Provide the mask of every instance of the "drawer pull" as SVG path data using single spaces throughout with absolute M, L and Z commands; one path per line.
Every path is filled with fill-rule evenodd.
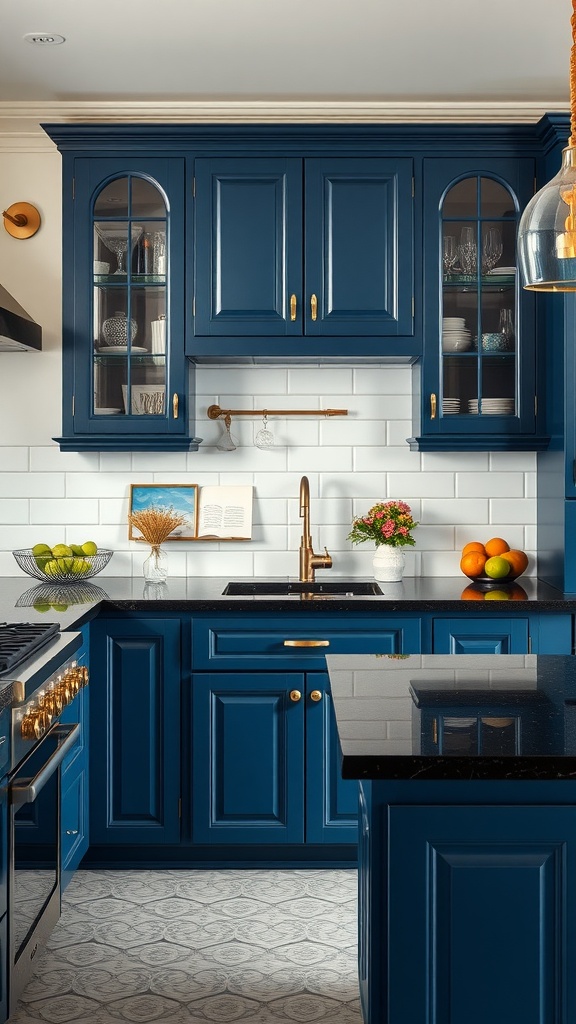
M 316 647 L 327 647 L 331 644 L 329 640 L 301 639 L 289 640 L 285 639 L 282 644 L 287 647 L 315 648 Z
M 322 699 L 322 692 L 318 690 L 313 690 L 310 695 L 312 701 L 315 702 L 320 702 Z
M 301 698 L 302 695 L 300 691 L 296 689 L 290 691 L 289 696 L 291 701 L 294 702 L 299 702 Z
M 310 300 L 310 308 L 312 322 L 317 320 L 318 302 L 316 294 L 312 294 Z
M 77 829 L 67 829 L 66 832 L 67 835 L 77 835 L 79 834 L 79 830 Z
M 297 315 L 297 296 L 293 293 L 290 298 L 290 320 L 295 322 Z

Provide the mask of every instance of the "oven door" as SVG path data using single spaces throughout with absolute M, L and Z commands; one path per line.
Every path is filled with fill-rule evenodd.
M 8 789 L 10 808 L 9 919 L 11 953 L 10 1008 L 13 1013 L 16 1001 L 32 973 L 32 962 L 38 950 L 42 948 L 60 915 L 60 766 L 63 759 L 80 739 L 80 725 L 57 723 L 50 728 L 43 738 L 9 778 Z M 42 822 L 42 844 L 30 843 L 26 834 L 35 831 L 38 822 Z

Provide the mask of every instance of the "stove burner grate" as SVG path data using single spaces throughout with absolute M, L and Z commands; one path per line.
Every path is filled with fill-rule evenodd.
M 0 623 L 0 672 L 3 673 L 15 667 L 25 660 L 46 643 L 54 636 L 59 633 L 60 623 L 22 623 Z

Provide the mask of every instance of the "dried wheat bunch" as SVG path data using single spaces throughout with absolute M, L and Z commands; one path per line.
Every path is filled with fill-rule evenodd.
M 130 523 L 140 531 L 143 539 L 149 543 L 154 548 L 158 547 L 165 541 L 175 528 L 186 521 L 186 516 L 176 513 L 172 507 L 152 507 L 147 509 L 130 513 L 128 517 Z

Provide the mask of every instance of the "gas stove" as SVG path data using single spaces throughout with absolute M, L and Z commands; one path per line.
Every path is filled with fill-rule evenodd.
M 29 658 L 52 638 L 58 634 L 60 629 L 59 623 L 5 623 L 0 623 L 0 674 L 7 673 Z

